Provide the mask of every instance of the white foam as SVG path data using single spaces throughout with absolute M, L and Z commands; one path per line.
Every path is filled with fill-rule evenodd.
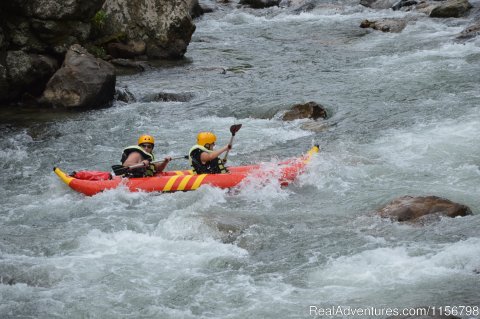
M 416 245 L 393 247 L 386 247 L 363 251 L 350 256 L 343 256 L 331 259 L 324 267 L 313 272 L 310 277 L 312 286 L 341 286 L 364 289 L 379 287 L 391 287 L 397 285 L 414 285 L 443 280 L 452 276 L 472 274 L 480 263 L 480 238 L 470 238 L 464 241 L 433 246 L 426 252 L 425 245 L 420 249 Z

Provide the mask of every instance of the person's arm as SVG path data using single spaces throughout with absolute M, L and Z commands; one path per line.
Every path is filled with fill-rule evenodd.
M 167 165 L 172 159 L 171 157 L 165 157 L 163 162 L 158 163 L 154 163 L 155 167 L 156 174 L 157 173 L 159 173 L 163 172 L 163 171 Z
M 123 164 L 124 167 L 127 167 L 138 164 L 143 162 L 146 167 L 149 163 L 149 161 L 147 160 L 143 160 L 142 162 L 142 157 L 140 153 L 138 152 L 131 152 Z
M 226 151 L 232 148 L 230 144 L 228 144 L 223 147 L 210 153 L 204 152 L 202 152 L 200 158 L 203 164 L 216 158 L 221 154 Z

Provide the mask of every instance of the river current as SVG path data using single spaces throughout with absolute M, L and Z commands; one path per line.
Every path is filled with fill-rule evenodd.
M 368 9 L 352 1 L 338 2 L 318 2 L 312 11 L 299 13 L 283 8 L 256 10 L 217 5 L 219 9 L 196 20 L 197 27 L 183 61 L 165 64 L 137 75 L 120 76 L 116 83 L 136 95 L 137 103 L 116 102 L 111 108 L 81 112 L 15 110 L 3 113 L 0 128 L 0 318 L 320 318 L 313 309 L 375 309 L 377 314 L 357 316 L 363 318 L 386 318 L 388 310 L 419 307 L 480 306 L 480 56 L 480 39 L 458 44 L 454 39 L 468 24 L 468 19 L 432 19 L 418 13 Z M 197 191 L 171 194 L 131 193 L 122 188 L 87 197 L 70 189 L 51 172 L 54 165 L 69 171 L 84 169 L 107 170 L 119 161 L 121 150 L 146 132 L 156 137 L 156 157 L 185 155 L 199 131 L 212 130 L 217 134 L 219 147 L 229 142 L 229 125 L 242 123 L 229 156 L 229 166 L 262 162 L 269 166 L 285 158 L 299 156 L 317 142 L 322 149 L 295 183 L 283 189 L 276 181 L 250 183 L 235 193 L 204 186 Z M 373 212 L 393 199 L 405 195 L 420 196 L 435 195 L 470 206 L 474 215 L 461 218 L 443 218 L 422 226 L 382 220 Z M 281 121 L 279 115 L 293 104 L 314 101 L 325 106 L 330 115 L 317 132 L 302 128 L 309 120 Z M 358 27 L 362 19 L 408 18 L 410 22 L 401 33 L 384 33 Z M 183 102 L 149 101 L 146 97 L 165 92 L 192 97 Z M 169 169 L 187 168 L 185 160 L 169 163 Z M 480 318 L 479 313 L 463 313 L 460 318 Z

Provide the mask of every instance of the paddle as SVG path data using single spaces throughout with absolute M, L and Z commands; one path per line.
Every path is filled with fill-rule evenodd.
M 230 131 L 232 135 L 229 144 L 231 148 L 233 141 L 236 132 L 238 132 L 242 126 L 242 124 L 235 124 L 230 127 Z M 227 161 L 227 157 L 230 150 L 231 149 L 228 149 L 224 156 L 223 161 L 225 164 Z
M 127 173 L 129 170 L 141 167 L 142 167 L 145 165 L 142 163 L 134 165 L 127 167 L 122 166 L 124 165 L 113 165 L 112 168 L 114 174 L 118 176 Z M 173 157 L 171 158 L 172 160 L 183 159 L 187 159 L 189 158 L 188 155 L 184 155 L 184 156 Z M 161 160 L 159 160 L 150 162 L 150 164 L 160 163 L 164 161 L 163 159 Z

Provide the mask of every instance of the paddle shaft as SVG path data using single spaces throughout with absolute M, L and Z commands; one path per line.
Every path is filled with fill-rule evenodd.
M 230 139 L 229 146 L 230 144 L 229 150 L 228 148 L 223 159 L 224 164 L 227 160 L 227 157 L 230 150 L 233 144 L 233 140 L 236 133 L 237 132 L 239 131 L 242 125 L 243 124 L 235 124 L 237 125 L 233 125 L 230 127 L 230 131 L 232 135 Z

